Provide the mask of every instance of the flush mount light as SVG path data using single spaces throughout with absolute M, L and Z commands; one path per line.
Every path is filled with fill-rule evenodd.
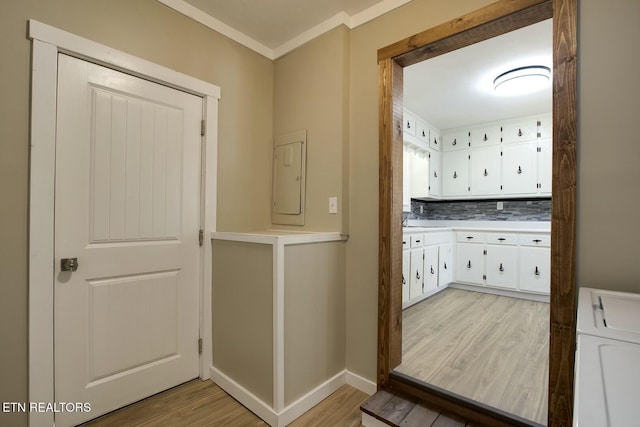
M 494 86 L 494 91 L 498 94 L 507 96 L 520 95 L 535 92 L 548 87 L 550 81 L 551 73 L 550 67 L 536 65 L 534 66 L 526 66 L 512 69 L 501 74 L 496 77 L 493 82 Z

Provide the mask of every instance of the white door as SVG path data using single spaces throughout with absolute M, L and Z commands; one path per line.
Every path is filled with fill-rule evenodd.
M 77 424 L 198 376 L 199 278 L 200 159 L 202 104 L 201 98 L 60 54 L 58 69 L 55 205 L 55 303 L 54 307 L 55 401 L 60 402 L 85 402 L 91 405 L 91 412 L 55 413 L 56 426 Z M 77 258 L 77 271 L 63 271 L 62 258 Z

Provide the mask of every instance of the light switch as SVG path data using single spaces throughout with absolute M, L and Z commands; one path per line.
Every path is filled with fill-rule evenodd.
M 337 197 L 329 197 L 329 214 L 337 214 Z

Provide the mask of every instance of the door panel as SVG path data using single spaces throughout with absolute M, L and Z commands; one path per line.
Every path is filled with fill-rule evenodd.
M 55 401 L 91 403 L 91 413 L 55 413 L 56 425 L 62 426 L 80 423 L 198 376 L 199 279 L 200 127 L 203 100 L 194 96 L 67 56 L 59 55 L 56 155 L 55 212 L 55 246 L 56 264 L 54 317 Z M 62 271 L 61 258 L 78 257 L 78 271 Z

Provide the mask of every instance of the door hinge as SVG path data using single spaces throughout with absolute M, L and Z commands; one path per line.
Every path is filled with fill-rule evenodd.
M 486 280 L 486 275 L 483 275 L 483 280 Z
M 202 338 L 199 338 L 198 341 L 198 354 L 202 354 L 203 348 L 203 342 Z
M 199 231 L 199 246 L 202 247 L 204 243 L 204 232 L 201 228 Z
M 537 147 L 537 152 L 542 152 L 542 151 L 541 147 Z
M 204 136 L 206 133 L 206 122 L 205 120 L 201 120 L 201 136 Z

